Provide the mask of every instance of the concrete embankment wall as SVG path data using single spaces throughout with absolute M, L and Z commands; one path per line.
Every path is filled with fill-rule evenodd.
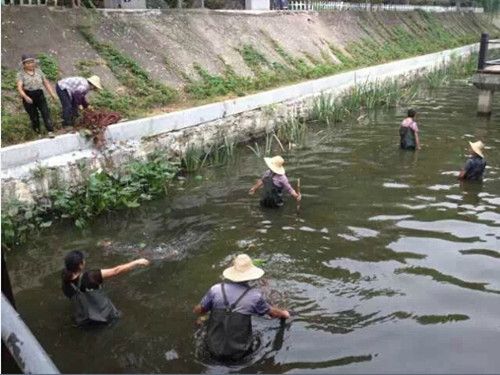
M 322 93 L 337 95 L 354 85 L 394 78 L 403 79 L 414 73 L 435 68 L 450 60 L 451 56 L 465 56 L 478 49 L 477 44 L 460 48 L 361 69 L 247 96 L 148 118 L 112 125 L 106 130 L 107 146 L 101 151 L 96 150 L 91 143 L 78 134 L 68 134 L 51 139 L 45 139 L 18 145 L 2 148 L 1 153 L 2 203 L 15 199 L 29 202 L 48 195 L 50 188 L 81 184 L 97 168 L 118 168 L 131 160 L 144 159 L 154 151 L 164 152 L 167 158 L 176 158 L 190 145 L 208 148 L 213 144 L 219 144 L 224 137 L 240 142 L 261 136 L 291 113 L 301 114 L 311 108 L 314 97 Z

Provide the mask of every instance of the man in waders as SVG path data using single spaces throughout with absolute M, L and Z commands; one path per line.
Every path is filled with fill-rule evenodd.
M 301 201 L 301 194 L 296 192 L 291 186 L 285 173 L 284 164 L 284 159 L 280 156 L 275 156 L 271 158 L 263 158 L 269 169 L 264 174 L 262 178 L 258 180 L 254 186 L 252 186 L 248 194 L 253 195 L 259 188 L 263 187 L 263 194 L 260 202 L 261 206 L 269 208 L 277 208 L 283 206 L 284 203 L 283 198 L 283 190 L 288 193 L 298 201 Z
M 417 115 L 416 111 L 412 109 L 408 109 L 407 116 L 402 122 L 399 129 L 400 139 L 400 145 L 401 149 L 408 150 L 420 150 L 419 130 L 417 124 L 415 120 Z
M 479 141 L 475 142 L 469 142 L 471 154 L 464 167 L 460 172 L 458 178 L 459 180 L 478 181 L 482 181 L 483 176 L 486 165 L 483 152 L 484 146 L 483 141 Z
M 273 318 L 281 318 L 286 319 L 290 317 L 288 311 L 279 309 L 268 304 L 260 290 L 249 285 L 248 281 L 257 280 L 263 276 L 264 271 L 254 265 L 250 257 L 243 253 L 234 259 L 233 265 L 223 271 L 224 281 L 211 287 L 199 304 L 192 310 L 197 314 L 211 313 L 208 321 L 206 342 L 208 351 L 217 359 L 223 361 L 238 361 L 251 352 L 252 348 L 252 326 L 251 315 L 257 315 L 262 316 L 266 314 Z

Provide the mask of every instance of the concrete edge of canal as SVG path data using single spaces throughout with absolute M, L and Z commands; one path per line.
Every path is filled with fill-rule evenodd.
M 116 169 L 132 160 L 145 160 L 148 155 L 156 151 L 165 152 L 167 158 L 179 157 L 189 145 L 208 148 L 212 145 L 220 143 L 224 136 L 238 143 L 262 136 L 291 113 L 302 114 L 310 109 L 316 96 L 325 93 L 335 96 L 356 85 L 398 78 L 404 79 L 410 75 L 427 70 L 431 70 L 449 62 L 454 56 L 465 57 L 479 49 L 478 43 L 462 47 L 347 72 L 328 77 L 283 87 L 247 96 L 137 120 L 124 122 L 109 126 L 106 132 L 107 143 L 104 149 L 96 150 L 92 143 L 78 133 L 62 135 L 52 139 L 45 139 L 1 148 L 1 159 L 2 203 L 16 200 L 26 203 L 33 203 L 37 198 L 46 197 L 52 188 L 63 186 L 76 186 L 84 182 L 91 173 L 100 168 Z

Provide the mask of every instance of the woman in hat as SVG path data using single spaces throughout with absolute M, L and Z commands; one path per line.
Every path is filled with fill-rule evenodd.
M 37 67 L 35 56 L 30 54 L 24 54 L 21 59 L 22 67 L 17 74 L 17 89 L 22 99 L 24 107 L 29 116 L 33 130 L 40 135 L 40 126 L 39 113 L 42 117 L 46 128 L 48 132 L 49 137 L 53 138 L 53 125 L 50 117 L 50 113 L 44 93 L 44 87 L 54 100 L 56 96 L 52 87 L 47 79 L 41 69 Z
M 249 194 L 252 195 L 260 188 L 264 186 L 262 198 L 260 202 L 263 207 L 276 208 L 283 206 L 283 190 L 287 192 L 299 202 L 301 199 L 301 194 L 296 192 L 291 186 L 285 173 L 284 164 L 284 159 L 280 156 L 275 156 L 271 158 L 264 158 L 265 163 L 270 168 L 264 174 L 262 178 L 258 180 L 254 186 L 249 190 Z
M 462 180 L 477 181 L 482 181 L 483 175 L 486 165 L 486 161 L 483 153 L 484 145 L 482 141 L 478 141 L 476 142 L 469 142 L 471 153 L 464 167 L 459 174 L 458 179 Z
M 213 356 L 220 360 L 227 360 L 232 361 L 239 360 L 250 353 L 252 344 L 252 328 L 251 315 L 257 315 L 262 316 L 267 315 L 273 318 L 289 319 L 290 315 L 288 311 L 273 307 L 266 301 L 261 291 L 251 286 L 248 282 L 260 279 L 264 273 L 262 269 L 254 265 L 250 257 L 245 254 L 240 254 L 233 260 L 233 265 L 223 271 L 224 281 L 211 287 L 199 304 L 192 310 L 197 314 L 204 314 L 210 312 L 207 329 L 206 342 L 208 350 Z
M 61 103 L 62 107 L 63 127 L 72 126 L 74 125 L 74 121 L 78 114 L 78 110 L 81 108 L 88 108 L 89 104 L 87 101 L 86 96 L 90 91 L 97 89 L 101 91 L 102 87 L 99 76 L 94 75 L 89 78 L 79 77 L 68 77 L 57 82 L 56 91 Z

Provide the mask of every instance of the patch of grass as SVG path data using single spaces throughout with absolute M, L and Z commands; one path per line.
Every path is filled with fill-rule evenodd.
M 79 60 L 75 65 L 80 75 L 84 77 L 89 77 L 93 75 L 91 68 L 101 65 L 99 61 L 91 60 Z
M 55 82 L 60 78 L 60 74 L 58 65 L 57 61 L 53 56 L 48 54 L 43 53 L 36 56 L 39 61 L 40 67 L 43 72 L 47 78 L 51 81 Z
M 146 71 L 141 68 L 137 62 L 122 53 L 110 44 L 99 42 L 90 31 L 90 29 L 85 27 L 80 27 L 79 30 L 81 34 L 86 40 L 99 54 L 106 62 L 107 65 L 119 81 L 128 89 L 130 94 L 127 102 L 132 104 L 131 109 L 147 109 L 165 105 L 173 102 L 177 95 L 174 89 L 168 87 L 153 80 Z M 114 97 L 108 93 L 104 102 L 109 103 Z M 128 111 L 124 113 L 127 115 Z
M 190 144 L 184 153 L 181 157 L 181 167 L 184 171 L 189 173 L 196 172 L 206 166 L 211 166 L 215 167 L 224 165 L 233 160 L 235 148 L 234 142 L 225 136 L 222 144 L 213 144 L 208 151 L 204 151 L 203 149 Z
M 278 125 L 277 134 L 278 139 L 284 144 L 288 144 L 289 150 L 293 147 L 304 147 L 306 143 L 307 129 L 307 125 L 305 119 L 298 118 L 296 114 L 292 112 L 283 122 Z
M 16 79 L 17 71 L 13 69 L 10 69 L 6 67 L 2 66 L 1 69 L 1 86 L 2 90 L 16 90 L 16 83 L 17 85 Z

